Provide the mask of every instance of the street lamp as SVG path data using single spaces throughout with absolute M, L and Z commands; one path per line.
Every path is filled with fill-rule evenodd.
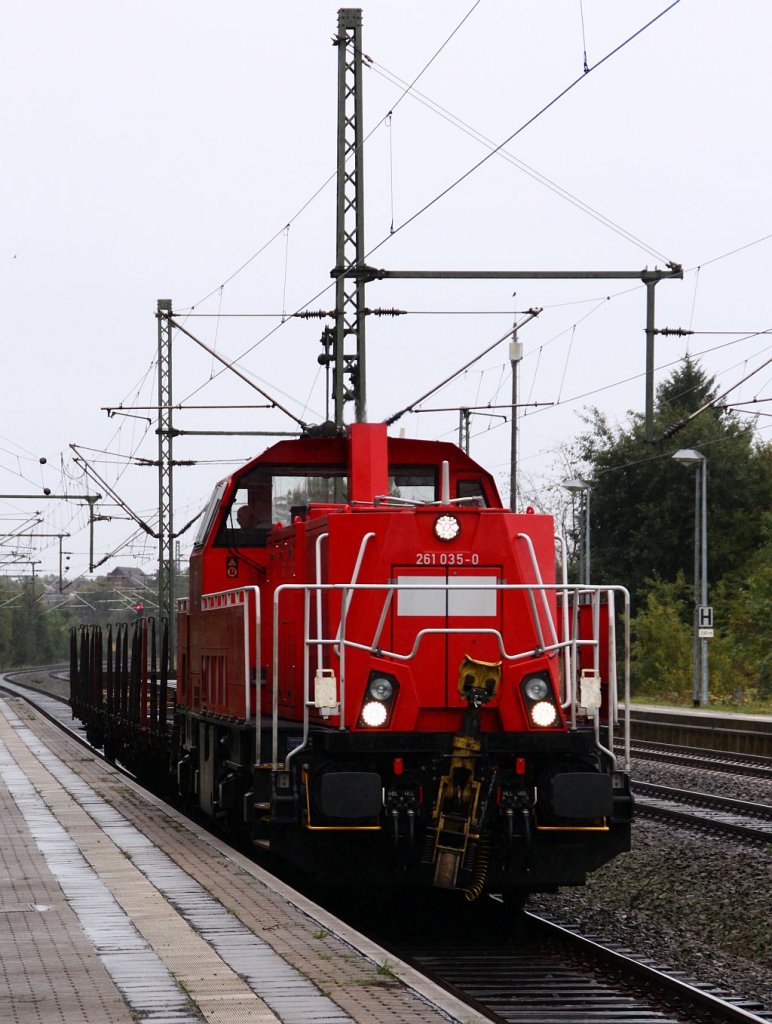
M 573 494 L 581 496 L 580 513 L 580 523 L 581 535 L 579 547 L 580 566 L 579 571 L 579 584 L 590 586 L 590 493 L 591 489 L 588 483 L 580 479 L 564 480 L 563 486 Z
M 707 461 L 705 455 L 694 449 L 682 449 L 673 454 L 673 458 L 682 465 L 696 465 L 695 485 L 694 566 L 694 626 L 693 649 L 693 706 L 707 705 L 709 686 L 707 639 L 713 635 L 713 610 L 708 605 L 707 570 Z

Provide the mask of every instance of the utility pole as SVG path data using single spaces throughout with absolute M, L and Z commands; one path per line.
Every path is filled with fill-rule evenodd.
M 695 480 L 694 551 L 694 611 L 693 634 L 693 702 L 695 707 L 709 704 L 708 639 L 713 637 L 713 609 L 708 603 L 707 560 L 707 458 L 697 449 L 682 449 L 673 454 L 672 458 L 683 465 L 696 467 Z
M 658 279 L 654 277 L 642 277 L 646 287 L 646 353 L 645 418 L 645 439 L 648 444 L 653 444 L 654 383 L 655 356 L 654 351 L 655 325 L 655 289 Z
M 458 447 L 468 455 L 470 451 L 470 417 L 471 415 L 469 407 L 459 408 L 459 438 Z
M 174 434 L 172 422 L 172 302 L 168 299 L 158 299 L 157 304 L 158 342 L 158 466 L 159 496 L 158 552 L 158 594 L 159 620 L 168 619 L 170 667 L 174 668 L 175 652 L 175 587 L 173 519 L 173 438 Z
M 509 355 L 512 373 L 512 403 L 511 426 L 511 459 L 510 482 L 510 507 L 512 511 L 516 511 L 517 497 L 517 438 L 518 432 L 517 419 L 518 397 L 518 378 L 519 364 L 523 355 L 523 344 L 517 340 L 517 326 L 514 325 L 512 335 L 512 340 L 509 347 Z
M 366 418 L 365 325 L 365 278 L 361 273 L 350 277 L 345 271 L 364 268 L 364 214 L 362 108 L 362 22 L 361 9 L 344 9 L 338 11 L 338 32 L 334 43 L 338 48 L 338 96 L 336 262 L 332 275 L 336 279 L 335 334 L 332 359 L 335 426 L 340 430 L 344 423 L 344 404 L 352 399 L 355 403 L 355 415 L 358 422 Z

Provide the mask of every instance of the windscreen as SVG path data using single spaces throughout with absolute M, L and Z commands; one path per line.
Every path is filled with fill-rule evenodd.
M 304 517 L 310 503 L 345 503 L 347 499 L 347 477 L 339 467 L 258 467 L 240 479 L 215 541 L 215 547 L 235 547 L 264 546 L 269 532 L 275 525 L 288 526 L 297 515 Z

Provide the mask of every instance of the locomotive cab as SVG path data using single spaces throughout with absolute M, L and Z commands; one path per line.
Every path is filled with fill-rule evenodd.
M 389 437 L 383 425 L 354 424 L 345 436 L 279 442 L 215 488 L 191 556 L 189 599 L 180 602 L 178 621 L 178 780 L 186 799 L 304 867 L 336 877 L 358 873 L 361 882 L 426 885 L 463 892 L 471 900 L 487 888 L 512 893 L 582 883 L 587 873 L 629 846 L 631 807 L 626 761 L 615 754 L 617 675 L 616 616 L 628 606 L 623 588 L 573 587 L 555 575 L 555 541 L 552 517 L 505 510 L 490 475 L 454 445 Z

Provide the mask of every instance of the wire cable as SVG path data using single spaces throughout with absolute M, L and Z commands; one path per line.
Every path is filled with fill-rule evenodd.
M 336 177 L 339 171 L 337 167 L 333 171 L 300 207 L 293 216 L 289 218 L 288 222 L 275 232 L 264 244 L 225 279 L 219 287 L 221 288 L 228 284 L 244 270 L 275 241 L 279 238 L 286 229 L 293 224 Z M 388 114 L 380 118 L 372 129 L 363 140 L 363 145 L 400 103 L 409 89 L 413 87 L 425 73 L 483 0 L 475 0 L 473 5 L 456 26 L 442 44 L 420 70 L 405 91 L 392 106 Z M 218 289 L 214 288 L 201 299 L 189 307 L 184 307 L 176 312 L 181 313 L 188 309 L 192 311 L 213 296 Z
M 505 146 L 524 131 L 570 92 L 587 76 L 582 75 L 567 86 L 498 145 L 442 190 L 432 199 L 417 210 L 365 254 L 365 261 L 391 238 L 416 220 L 473 174 Z M 680 4 L 681 0 L 674 0 L 669 5 L 606 54 L 590 68 L 590 73 L 603 65 L 659 20 L 666 14 Z M 231 365 L 238 363 L 272 336 L 284 324 L 278 324 L 231 361 Z M 416 77 L 397 102 L 401 101 L 468 17 L 481 1 L 477 1 L 464 19 Z M 337 284 L 336 278 L 300 306 L 295 312 L 305 309 Z M 202 384 L 185 398 L 186 402 L 199 392 L 207 384 Z M 392 105 L 392 112 L 397 103 Z
M 667 257 L 650 245 L 611 219 L 505 149 L 501 149 L 498 155 L 516 168 L 592 218 L 655 258 L 667 262 Z M 490 150 L 496 149 L 496 145 L 490 138 L 432 99 L 419 91 L 410 89 L 411 97 L 465 134 Z M 382 65 L 373 62 L 370 69 L 399 87 L 407 87 L 403 79 Z M 393 224 L 389 234 L 393 234 Z
M 426 212 L 484 165 L 505 146 L 524 131 L 568 94 L 592 72 L 598 69 L 679 4 L 682 0 L 674 0 L 668 6 L 606 54 L 579 77 L 575 79 L 485 156 L 478 161 L 394 229 L 393 233 L 387 236 L 366 254 L 366 259 L 382 247 L 389 238 L 398 233 Z

